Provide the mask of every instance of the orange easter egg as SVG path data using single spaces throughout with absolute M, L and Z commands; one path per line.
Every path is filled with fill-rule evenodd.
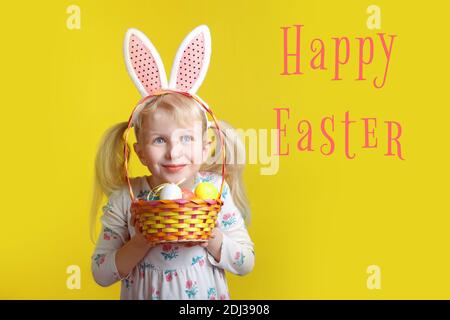
M 194 193 L 190 190 L 186 189 L 182 189 L 182 199 L 190 200 L 195 197 Z

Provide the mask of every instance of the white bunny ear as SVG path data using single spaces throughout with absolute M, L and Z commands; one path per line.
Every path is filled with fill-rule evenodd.
M 206 25 L 199 26 L 189 33 L 180 46 L 176 55 L 172 69 L 170 79 L 169 88 L 190 93 L 195 94 L 205 78 L 209 65 L 211 53 L 211 39 L 209 29 Z
M 167 80 L 165 70 L 159 54 L 149 39 L 140 31 L 132 28 L 127 31 L 124 42 L 124 54 L 126 66 L 129 74 L 142 96 L 147 96 L 159 90 L 167 87 Z

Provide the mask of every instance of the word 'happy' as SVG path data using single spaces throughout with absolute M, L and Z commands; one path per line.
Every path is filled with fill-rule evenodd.
M 377 59 L 383 58 L 384 64 L 384 71 L 382 77 L 375 77 L 372 82 L 374 87 L 378 89 L 382 88 L 386 82 L 390 60 L 391 60 L 394 40 L 397 35 L 388 35 L 387 38 L 385 33 L 377 33 L 377 37 L 355 37 L 357 45 L 355 49 L 358 63 L 357 81 L 362 81 L 367 80 L 364 76 L 365 67 L 371 65 L 374 60 L 375 54 L 375 49 L 382 52 L 377 57 Z M 290 27 L 282 27 L 284 39 L 284 69 L 282 75 L 300 75 L 304 74 L 301 62 L 303 57 L 303 53 L 301 45 L 301 32 L 303 25 L 293 25 L 296 27 L 295 48 L 295 53 L 288 53 L 288 35 Z M 334 63 L 334 75 L 332 81 L 342 80 L 340 74 L 341 68 L 349 63 L 351 51 L 353 51 L 349 37 L 342 36 L 340 37 L 332 37 L 334 44 L 334 52 L 332 52 Z M 310 50 L 313 56 L 309 62 L 309 67 L 313 70 L 327 70 L 325 63 L 326 46 L 324 41 L 319 38 L 314 38 L 310 43 Z M 290 55 L 295 57 L 295 72 L 288 72 L 288 64 Z

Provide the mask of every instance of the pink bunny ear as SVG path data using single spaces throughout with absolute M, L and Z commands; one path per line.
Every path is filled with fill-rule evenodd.
M 129 29 L 126 34 L 124 42 L 124 53 L 126 66 L 129 74 L 142 96 L 147 96 L 159 90 L 167 87 L 167 80 L 165 70 L 161 59 L 158 52 L 148 38 L 143 33 L 136 29 Z
M 209 65 L 211 52 L 211 39 L 209 30 L 206 25 L 201 25 L 189 33 L 180 46 L 176 55 L 172 69 L 169 86 L 172 89 L 192 93 L 190 94 L 195 94 L 205 78 Z

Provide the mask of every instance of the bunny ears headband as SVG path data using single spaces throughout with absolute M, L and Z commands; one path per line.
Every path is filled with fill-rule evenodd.
M 130 194 L 133 200 L 134 196 L 131 186 L 128 169 L 128 158 L 129 150 L 127 142 L 130 129 L 136 122 L 139 113 L 145 106 L 144 102 L 153 97 L 167 93 L 174 92 L 182 94 L 195 100 L 203 112 L 208 128 L 214 123 L 217 129 L 220 145 L 222 149 L 222 182 L 219 194 L 221 194 L 224 185 L 226 156 L 224 137 L 214 113 L 202 99 L 195 94 L 205 78 L 209 65 L 211 53 L 211 41 L 209 29 L 206 25 L 200 25 L 188 34 L 179 48 L 173 65 L 169 84 L 167 80 L 165 70 L 161 59 L 157 51 L 151 42 L 143 33 L 136 29 L 129 29 L 126 34 L 124 44 L 124 53 L 126 65 L 129 75 L 143 97 L 133 111 L 129 119 L 127 128 L 124 135 L 125 145 L 124 149 L 125 169 L 126 178 Z M 208 121 L 207 114 L 212 117 L 213 122 Z
M 211 113 L 209 108 L 205 102 L 195 94 L 205 78 L 209 65 L 211 53 L 211 39 L 209 29 L 206 25 L 200 25 L 189 33 L 183 41 L 179 48 L 174 61 L 170 77 L 170 82 L 167 81 L 166 74 L 162 61 L 158 52 L 151 42 L 143 33 L 136 29 L 129 29 L 126 34 L 124 42 L 124 54 L 127 70 L 133 82 L 143 97 L 133 112 L 130 118 L 131 125 L 135 124 L 139 114 L 145 105 L 143 102 L 152 97 L 166 93 L 175 92 L 185 95 L 192 98 L 199 103 L 207 121 L 208 127 L 212 126 L 212 122 L 208 121 L 206 113 Z

